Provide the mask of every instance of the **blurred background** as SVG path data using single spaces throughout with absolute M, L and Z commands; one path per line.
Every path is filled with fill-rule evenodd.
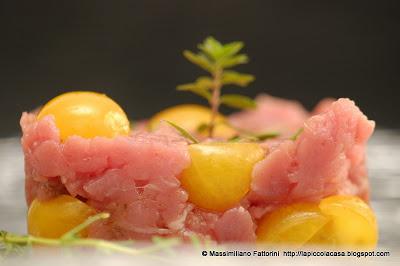
M 44 103 L 61 92 L 71 90 L 94 90 L 106 93 L 122 105 L 132 119 L 147 117 L 167 106 L 185 102 L 202 102 L 198 98 L 187 93 L 174 91 L 176 85 L 191 81 L 202 72 L 183 58 L 182 53 L 184 49 L 196 50 L 196 45 L 210 34 L 223 42 L 239 40 L 246 42 L 245 52 L 250 56 L 251 62 L 239 69 L 244 72 L 254 74 L 257 79 L 247 90 L 248 96 L 254 96 L 261 92 L 299 100 L 309 109 L 324 97 L 349 97 L 355 100 L 362 110 L 381 127 L 399 128 L 400 54 L 400 5 L 398 0 L 386 1 L 322 1 L 318 0 L 296 1 L 281 0 L 277 1 L 220 0 L 184 1 L 173 0 L 119 1 L 71 1 L 0 1 L 0 79 L 1 97 L 0 101 L 1 137 L 16 135 L 19 131 L 19 119 L 22 111 L 32 109 Z

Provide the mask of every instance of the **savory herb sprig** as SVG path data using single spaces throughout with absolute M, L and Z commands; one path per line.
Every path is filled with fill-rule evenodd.
M 295 141 L 304 130 L 303 126 L 302 128 L 300 128 L 288 139 Z
M 231 107 L 243 109 L 255 107 L 255 102 L 249 97 L 237 94 L 221 94 L 221 90 L 224 85 L 233 85 L 245 87 L 254 80 L 254 76 L 249 74 L 245 74 L 234 71 L 230 69 L 238 65 L 248 63 L 248 55 L 239 53 L 244 45 L 242 42 L 234 42 L 223 44 L 212 37 L 207 37 L 198 47 L 200 51 L 196 53 L 186 50 L 183 53 L 186 59 L 208 72 L 211 76 L 201 76 L 191 83 L 179 85 L 176 90 L 186 91 L 190 91 L 207 99 L 211 108 L 211 117 L 209 125 L 207 126 L 209 137 L 212 137 L 220 104 L 223 104 Z
M 121 253 L 129 255 L 143 255 L 152 253 L 163 250 L 167 250 L 179 244 L 180 240 L 176 238 L 172 238 L 166 239 L 158 237 L 153 237 L 153 244 L 149 246 L 141 248 L 135 248 L 122 243 L 90 238 L 82 238 L 78 235 L 82 230 L 86 229 L 89 225 L 99 220 L 106 219 L 109 217 L 109 213 L 100 213 L 90 217 L 81 224 L 72 229 L 59 238 L 55 239 L 42 237 L 38 237 L 30 235 L 20 235 L 11 233 L 4 231 L 0 231 L 0 255 L 6 255 L 8 254 L 22 251 L 24 247 L 29 247 L 36 244 L 39 245 L 53 247 L 89 247 L 109 252 Z
M 239 135 L 234 136 L 227 141 L 234 142 L 238 142 L 242 141 L 251 142 L 259 142 L 267 140 L 276 138 L 280 136 L 280 134 L 279 132 L 271 131 L 272 132 L 267 132 L 255 134 L 250 132 L 248 133 L 243 133 Z

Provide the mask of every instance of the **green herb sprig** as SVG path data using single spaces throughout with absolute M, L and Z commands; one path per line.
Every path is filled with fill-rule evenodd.
M 272 132 L 254 133 L 243 133 L 240 135 L 233 136 L 233 137 L 228 140 L 228 141 L 233 142 L 239 142 L 243 141 L 248 142 L 258 142 L 276 138 L 280 136 L 280 134 L 279 132 L 271 131 Z
M 299 128 L 289 139 L 293 141 L 297 140 L 297 139 L 302 132 L 304 131 L 304 130 L 303 126 L 302 128 Z
M 221 104 L 240 109 L 254 108 L 255 104 L 254 100 L 246 96 L 235 94 L 221 94 L 222 87 L 226 85 L 235 85 L 241 87 L 245 87 L 255 79 L 253 75 L 240 73 L 229 69 L 238 65 L 248 63 L 248 55 L 239 53 L 244 45 L 242 42 L 234 42 L 223 44 L 212 37 L 207 37 L 198 47 L 199 51 L 196 53 L 186 50 L 183 53 L 184 57 L 191 62 L 208 72 L 211 76 L 201 76 L 191 83 L 179 85 L 176 90 L 185 91 L 190 91 L 208 100 L 211 110 L 211 118 L 208 127 L 208 135 L 212 138 L 219 107 Z
M 149 254 L 164 250 L 166 251 L 180 243 L 180 240 L 176 238 L 170 238 L 166 239 L 158 237 L 153 237 L 153 244 L 147 247 L 139 248 L 135 248 L 122 243 L 90 238 L 82 238 L 78 235 L 82 230 L 86 229 L 89 225 L 99 220 L 107 219 L 110 215 L 107 213 L 100 213 L 90 217 L 81 224 L 72 229 L 59 238 L 55 239 L 42 237 L 38 237 L 30 235 L 20 235 L 11 233 L 4 231 L 0 231 L 0 254 L 6 255 L 12 253 L 17 253 L 22 251 L 24 247 L 29 247 L 36 244 L 39 245 L 53 247 L 88 247 L 97 249 L 108 252 L 113 252 L 131 255 L 142 255 Z M 129 243 L 133 243 L 131 240 Z
M 185 129 L 170 121 L 165 120 L 167 121 L 166 122 L 178 131 L 180 135 L 187 139 L 189 141 L 193 144 L 195 144 L 199 143 L 199 140 L 198 140 L 186 130 Z

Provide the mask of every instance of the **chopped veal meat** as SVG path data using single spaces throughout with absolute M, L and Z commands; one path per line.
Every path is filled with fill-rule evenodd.
M 293 134 L 301 127 L 308 116 L 308 113 L 301 104 L 296 101 L 289 100 L 273 97 L 265 94 L 261 94 L 256 99 L 257 105 L 256 109 L 243 111 L 232 114 L 229 118 L 229 122 L 234 126 L 242 130 L 259 133 L 274 131 L 281 133 L 284 136 L 289 136 Z
M 314 201 L 333 194 L 347 194 L 358 195 L 364 199 L 368 199 L 368 184 L 365 167 L 365 146 L 374 129 L 374 122 L 367 119 L 353 102 L 347 99 L 340 99 L 335 102 L 323 113 L 310 117 L 304 124 L 304 132 L 294 141 L 288 140 L 283 142 L 264 159 L 255 166 L 249 199 L 262 204 L 285 204 L 297 201 Z

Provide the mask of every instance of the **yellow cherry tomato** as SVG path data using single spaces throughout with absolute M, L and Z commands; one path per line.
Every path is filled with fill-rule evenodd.
M 315 204 L 300 203 L 281 208 L 263 217 L 257 229 L 257 239 L 261 242 L 277 244 L 283 244 L 297 246 L 301 246 L 306 243 L 324 226 L 328 223 L 329 219 L 323 215 Z
M 192 133 L 198 133 L 203 136 L 207 136 L 207 131 L 199 132 L 197 131 L 199 127 L 204 124 L 209 124 L 211 117 L 211 110 L 208 108 L 200 105 L 192 104 L 182 104 L 184 105 L 179 105 L 168 108 L 160 112 L 152 117 L 149 122 L 149 126 L 150 130 L 156 129 L 160 122 L 160 121 L 165 120 L 172 122 L 178 125 L 188 131 Z M 214 137 L 224 138 L 228 138 L 232 137 L 236 134 L 235 130 L 230 127 L 226 124 L 226 120 L 224 116 L 218 113 L 216 120 L 216 124 L 214 132 Z
M 47 201 L 40 201 L 36 199 L 30 205 L 28 213 L 28 230 L 29 234 L 39 237 L 58 238 L 70 230 L 83 222 L 90 216 L 95 215 L 95 210 L 83 202 L 69 195 L 62 195 Z M 86 231 L 81 233 L 83 237 L 87 236 Z
M 251 179 L 251 175 L 254 164 L 262 159 L 265 155 L 265 151 L 256 143 L 207 143 L 203 144 L 194 144 L 189 146 L 189 151 L 191 158 L 191 165 L 183 171 L 181 179 L 182 185 L 188 192 L 190 201 L 201 208 L 218 211 L 223 211 L 230 208 L 239 203 L 249 190 Z
M 378 232 L 375 215 L 370 207 L 363 201 L 355 196 L 332 196 L 324 199 L 319 203 L 299 203 L 278 209 L 262 218 L 258 226 L 257 233 L 258 241 L 273 244 L 296 244 L 300 246 L 306 244 L 317 245 L 326 245 L 339 248 L 347 247 L 358 248 L 373 248 L 377 245 Z
M 378 229 L 375 216 L 372 210 L 365 202 L 358 198 L 353 196 L 334 196 L 323 199 L 318 206 L 323 214 L 330 218 L 331 222 L 324 227 L 312 240 L 311 243 L 322 244 L 328 244 L 343 247 L 354 247 L 373 248 L 376 246 L 378 238 Z
M 60 131 L 61 140 L 64 140 L 70 136 L 77 135 L 86 138 L 92 138 L 97 136 L 112 137 L 119 135 L 128 135 L 130 131 L 130 123 L 126 115 L 120 106 L 110 98 L 103 94 L 92 92 L 81 91 L 79 92 L 70 92 L 62 94 L 52 99 L 43 107 L 38 115 L 38 120 L 47 115 L 53 115 L 57 126 Z

